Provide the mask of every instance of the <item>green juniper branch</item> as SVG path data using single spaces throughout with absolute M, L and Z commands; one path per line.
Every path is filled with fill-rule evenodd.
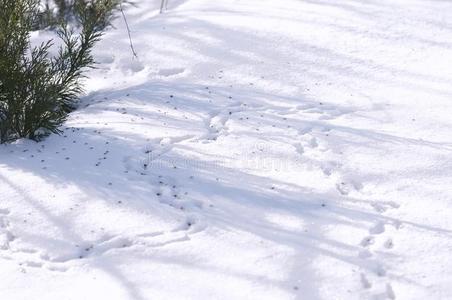
M 39 0 L 0 0 L 0 143 L 8 142 L 18 138 L 27 138 L 38 140 L 50 133 L 61 133 L 59 127 L 66 119 L 69 112 L 74 109 L 77 98 L 83 90 L 81 83 L 85 69 L 94 67 L 94 60 L 91 52 L 94 46 L 101 38 L 106 27 L 110 25 L 115 8 L 119 5 L 119 0 L 77 0 L 74 8 L 76 25 L 70 24 L 63 20 L 58 27 L 57 34 L 62 42 L 55 57 L 49 57 L 49 51 L 54 42 L 49 41 L 32 48 L 29 42 L 29 35 L 39 18 Z M 80 29 L 76 35 L 75 29 Z

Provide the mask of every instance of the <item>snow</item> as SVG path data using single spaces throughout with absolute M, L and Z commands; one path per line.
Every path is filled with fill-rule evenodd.
M 0 147 L 0 299 L 217 299 L 452 299 L 452 199 L 452 117 L 452 2 L 435 0 L 384 0 L 378 1 L 342 0 L 169 0 L 167 12 L 159 15 L 160 1 L 140 0 L 126 11 L 138 60 L 133 59 L 124 22 L 120 17 L 94 52 L 100 68 L 90 71 L 80 108 L 71 114 L 61 136 L 52 135 L 40 144 L 23 140 Z M 43 33 L 31 36 L 36 43 L 47 35 Z

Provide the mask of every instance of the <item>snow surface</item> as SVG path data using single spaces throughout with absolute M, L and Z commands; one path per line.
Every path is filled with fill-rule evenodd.
M 137 7 L 126 10 L 139 60 L 133 60 L 123 20 L 118 18 L 95 52 L 100 68 L 91 72 L 80 108 L 69 116 L 62 136 L 51 136 L 42 143 L 22 141 L 0 147 L 0 299 L 392 299 L 452 299 L 452 1 L 430 0 L 169 0 L 167 11 L 160 16 L 158 0 L 140 0 Z M 33 35 L 34 41 L 47 37 L 42 33 Z

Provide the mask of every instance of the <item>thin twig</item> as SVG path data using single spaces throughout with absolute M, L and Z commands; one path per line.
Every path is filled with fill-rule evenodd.
M 168 0 L 163 0 L 161 1 L 160 14 L 164 12 L 164 10 L 167 10 L 168 2 Z
M 164 9 L 165 0 L 161 0 L 160 14 L 162 14 Z
M 127 19 L 122 6 L 122 2 L 119 3 L 121 13 L 123 17 L 127 29 L 130 45 L 130 47 L 134 58 L 138 58 L 138 56 L 134 48 L 131 36 L 131 32 L 129 27 Z

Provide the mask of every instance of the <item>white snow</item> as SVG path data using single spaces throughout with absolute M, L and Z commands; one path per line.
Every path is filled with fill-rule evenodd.
M 184 0 L 169 0 L 166 13 L 159 15 L 160 0 L 137 0 L 138 6 L 126 11 L 138 59 L 133 59 L 123 19 L 119 18 L 94 52 L 100 68 L 90 71 L 80 108 L 71 114 L 60 137 L 54 135 L 39 143 L 24 140 L 0 147 L 0 299 L 384 299 L 452 299 L 452 2 L 436 0 Z M 34 41 L 47 35 L 33 34 Z

